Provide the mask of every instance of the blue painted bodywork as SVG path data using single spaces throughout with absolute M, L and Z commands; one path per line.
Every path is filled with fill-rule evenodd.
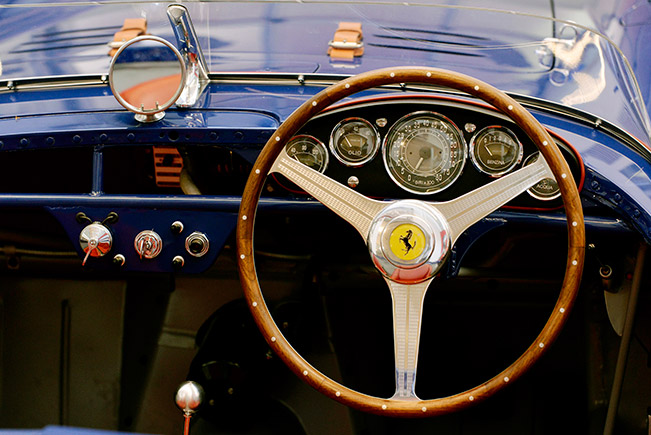
M 124 218 L 116 227 L 119 250 L 131 253 L 123 270 L 171 271 L 170 257 L 184 250 L 173 240 L 163 259 L 153 262 L 136 262 L 128 247 L 138 221 L 148 228 L 166 228 L 177 214 L 211 235 L 216 247 L 210 255 L 186 270 L 194 273 L 209 267 L 232 230 L 238 202 L 237 196 L 190 197 L 179 195 L 120 195 L 104 193 L 103 151 L 115 146 L 174 145 L 219 145 L 251 163 L 274 130 L 303 102 L 322 89 L 323 85 L 298 83 L 298 76 L 328 81 L 380 67 L 406 65 L 438 66 L 478 77 L 506 91 L 582 114 L 582 118 L 536 109 L 533 114 L 552 131 L 569 141 L 585 163 L 586 177 L 582 195 L 592 203 L 611 209 L 647 240 L 651 242 L 651 164 L 645 148 L 649 146 L 648 114 L 629 69 L 606 39 L 586 30 L 612 31 L 615 18 L 624 15 L 619 41 L 623 51 L 635 60 L 631 63 L 644 97 L 648 92 L 648 56 L 636 56 L 648 26 L 628 23 L 625 13 L 633 7 L 629 1 L 621 7 L 603 4 L 601 8 L 576 9 L 559 4 L 553 11 L 548 2 L 517 4 L 520 15 L 498 11 L 512 9 L 517 3 L 503 2 L 492 11 L 472 10 L 472 2 L 450 5 L 387 3 L 383 4 L 257 3 L 188 3 L 213 79 L 195 107 L 186 110 L 171 108 L 161 122 L 141 125 L 113 99 L 105 77 L 110 60 L 106 45 L 126 17 L 147 16 L 149 33 L 174 41 L 172 31 L 161 5 L 148 3 L 90 5 L 70 2 L 57 6 L 36 7 L 24 1 L 0 6 L 0 53 L 4 53 L 0 83 L 0 149 L 4 151 L 93 147 L 92 189 L 83 195 L 6 192 L 0 195 L 0 207 L 42 206 L 57 218 L 78 251 L 79 224 L 72 219 L 77 211 L 100 215 L 119 209 Z M 330 59 L 326 48 L 340 20 L 361 21 L 364 30 L 365 54 L 351 61 Z M 37 88 L 38 77 L 77 77 L 84 86 Z M 567 30 L 568 22 L 549 20 L 554 14 L 560 19 L 584 18 L 585 25 Z M 602 121 L 615 127 L 628 141 L 622 141 L 597 125 Z M 359 97 L 382 97 L 396 91 L 378 90 L 363 92 Z M 313 206 L 300 198 L 291 203 L 297 208 Z M 99 269 L 110 267 L 106 258 L 95 262 Z M 511 214 L 506 220 L 532 219 L 526 212 L 521 218 Z M 579 65 L 563 55 L 573 50 Z M 56 19 L 65 10 L 66 20 Z M 544 214 L 533 219 L 546 222 Z

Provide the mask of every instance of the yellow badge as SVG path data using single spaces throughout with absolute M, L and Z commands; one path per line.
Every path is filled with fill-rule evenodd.
M 390 245 L 392 253 L 398 258 L 402 260 L 409 261 L 419 257 L 423 252 L 426 244 L 424 232 L 417 226 L 412 224 L 401 224 L 394 229 L 390 237 Z

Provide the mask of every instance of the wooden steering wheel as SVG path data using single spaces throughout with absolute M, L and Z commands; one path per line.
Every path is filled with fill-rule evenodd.
M 297 376 L 322 393 L 344 404 L 363 411 L 387 416 L 416 417 L 439 415 L 456 411 L 481 402 L 521 376 L 538 360 L 557 337 L 577 296 L 584 261 L 585 233 L 582 209 L 576 185 L 566 162 L 549 134 L 532 115 L 513 99 L 490 85 L 468 76 L 435 68 L 403 67 L 382 69 L 360 74 L 331 85 L 300 106 L 278 129 L 265 146 L 254 165 L 243 194 L 237 227 L 238 266 L 246 299 L 255 320 L 270 346 Z M 452 396 L 427 400 L 419 399 L 414 392 L 423 302 L 426 290 L 447 258 L 449 250 L 463 231 L 513 198 L 553 174 L 560 188 L 568 223 L 568 255 L 564 280 L 556 305 L 538 337 L 517 360 L 493 378 L 480 385 Z M 534 142 L 544 158 L 453 200 L 439 203 L 415 200 L 385 202 L 370 199 L 289 157 L 284 149 L 285 145 L 308 120 L 333 103 L 362 90 L 394 83 L 426 83 L 456 89 L 484 100 L 513 120 Z M 375 265 L 383 275 L 392 293 L 396 376 L 396 392 L 392 398 L 373 397 L 350 389 L 319 372 L 300 356 L 286 340 L 272 318 L 261 293 L 254 262 L 253 231 L 256 210 L 266 175 L 278 171 L 356 228 L 366 242 Z M 420 250 L 406 258 L 402 257 L 391 241 L 407 228 L 425 238 Z

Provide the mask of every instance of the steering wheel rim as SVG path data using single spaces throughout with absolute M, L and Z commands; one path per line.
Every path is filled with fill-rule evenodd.
M 441 69 L 420 67 L 402 67 L 381 69 L 360 74 L 331 85 L 304 103 L 286 119 L 268 141 L 254 165 L 244 190 L 237 225 L 237 249 L 240 278 L 249 307 L 258 326 L 271 348 L 298 377 L 325 395 L 355 409 L 376 414 L 397 417 L 425 417 L 455 412 L 483 401 L 520 377 L 542 356 L 559 334 L 577 297 L 584 262 L 585 234 L 583 215 L 578 190 L 565 159 L 547 131 L 534 117 L 515 100 L 492 86 L 469 76 Z M 541 332 L 522 355 L 503 371 L 481 385 L 448 397 L 422 400 L 404 400 L 371 396 L 349 389 L 321 373 L 298 354 L 285 338 L 273 320 L 264 300 L 256 274 L 253 256 L 253 228 L 258 201 L 267 175 L 287 142 L 307 121 L 330 105 L 352 94 L 367 89 L 395 83 L 422 83 L 445 86 L 479 98 L 491 105 L 517 123 L 535 144 L 547 162 L 560 188 L 568 223 L 568 249 L 565 275 L 560 293 L 554 308 Z

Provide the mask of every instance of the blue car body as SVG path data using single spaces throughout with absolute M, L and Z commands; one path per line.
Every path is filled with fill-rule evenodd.
M 0 353 L 0 427 L 37 429 L 53 425 L 151 433 L 181 432 L 183 418 L 172 402 L 176 386 L 187 378 L 203 384 L 207 398 L 191 429 L 197 433 L 495 433 L 602 433 L 604 426 L 615 433 L 649 433 L 649 294 L 635 261 L 644 264 L 644 248 L 651 240 L 651 60 L 646 54 L 651 12 L 648 2 L 500 2 L 486 5 L 471 1 L 451 2 L 185 2 L 207 63 L 209 83 L 191 107 L 171 106 L 159 122 L 141 123 L 114 98 L 109 82 L 109 44 L 128 18 L 147 18 L 147 33 L 178 44 L 162 2 L 6 2 L 0 6 L 0 256 Z M 386 67 L 435 67 L 465 74 L 495 86 L 525 106 L 561 146 L 580 192 L 589 247 L 580 295 L 566 338 L 526 377 L 489 402 L 456 414 L 409 421 L 367 415 L 320 396 L 285 371 L 253 327 L 236 279 L 235 230 L 245 182 L 264 145 L 288 117 L 327 86 L 351 76 Z M 481 383 L 525 349 L 509 341 L 521 331 L 527 344 L 541 326 L 536 309 L 547 312 L 562 278 L 566 227 L 562 200 L 543 201 L 524 192 L 462 233 L 435 281 L 444 283 L 433 309 L 443 320 L 436 328 L 453 338 L 421 345 L 422 396 L 443 397 Z M 270 176 L 258 210 L 269 222 L 256 229 L 260 274 L 272 290 L 270 301 L 293 344 L 358 389 L 382 396 L 392 379 L 391 334 L 371 339 L 377 305 L 391 318 L 389 301 L 382 299 L 365 311 L 365 297 L 384 290 L 357 234 L 345 233 L 325 207 L 282 177 Z M 352 188 L 354 174 L 364 195 L 381 200 L 414 199 L 437 202 L 451 200 L 499 177 L 480 174 L 468 159 L 458 180 L 439 192 L 416 195 L 387 174 L 387 153 L 362 166 L 338 164 L 330 137 L 331 128 L 344 119 L 368 118 L 385 141 L 392 125 L 410 113 L 435 112 L 451 119 L 469 144 L 483 125 L 503 124 L 517 132 L 526 157 L 537 151 L 532 141 L 486 103 L 451 89 L 407 83 L 365 90 L 336 103 L 302 127 L 301 133 L 319 138 L 330 157 L 326 175 Z M 330 56 L 328 48 L 340 22 L 361 22 L 365 53 L 348 59 Z M 80 241 L 80 234 L 89 223 L 102 223 L 113 237 L 109 253 L 95 256 Z M 154 259 L 144 259 L 137 240 L 143 231 L 156 231 L 163 249 Z M 210 242 L 204 255 L 192 251 L 189 239 L 198 232 Z M 453 362 L 439 367 L 432 362 L 449 356 L 477 360 L 477 364 Z M 352 333 L 356 317 L 363 325 L 361 339 Z M 182 171 L 191 175 L 193 190 L 180 181 Z M 177 174 L 171 185 L 162 181 L 165 171 Z M 389 368 L 385 380 L 377 381 L 376 372 Z M 354 357 L 343 355 L 362 340 Z M 444 317 L 450 306 L 459 317 Z M 515 317 L 501 311 L 510 305 Z

